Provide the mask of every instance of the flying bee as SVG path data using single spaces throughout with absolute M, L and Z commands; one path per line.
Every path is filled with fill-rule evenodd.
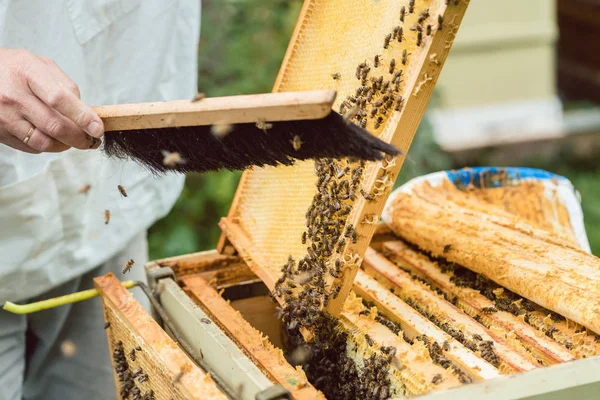
M 403 22 L 404 22 L 404 19 L 406 14 L 406 10 L 405 6 L 402 6 L 400 10 L 400 21 Z
M 191 101 L 193 103 L 197 102 L 207 97 L 206 96 L 204 93 L 198 92 Z
M 367 200 L 369 201 L 373 201 L 374 199 L 374 197 L 368 193 L 364 191 L 365 190 L 361 188 L 360 191 L 361 195 Z
M 301 147 L 304 142 L 301 139 L 299 135 L 294 135 L 294 138 L 291 140 L 290 141 L 295 151 L 299 151 Z
M 186 160 L 177 152 L 171 152 L 164 150 L 161 151 L 161 152 L 163 156 L 163 160 L 162 161 L 163 165 L 169 168 L 174 168 L 178 165 L 186 164 Z
M 374 66 L 375 68 L 379 67 L 380 63 L 380 55 L 375 55 L 374 58 Z
M 124 274 L 130 271 L 134 264 L 134 260 L 133 259 L 129 259 L 126 263 L 122 270 L 123 275 Z
M 440 30 L 440 32 L 443 28 L 443 17 L 440 13 L 437 18 L 438 22 L 438 30 Z
M 215 137 L 222 138 L 228 135 L 233 129 L 233 124 L 215 124 L 211 126 L 211 132 Z
M 409 3 L 409 8 L 408 12 L 412 14 L 413 13 L 414 13 L 415 0 L 410 0 Z
M 110 213 L 110 209 L 109 211 L 108 209 L 104 211 L 104 220 L 105 224 L 107 224 L 109 223 L 111 214 Z
M 120 193 L 123 197 L 127 197 L 127 193 L 125 189 L 122 185 L 118 185 L 117 187 Z
M 87 194 L 91 188 L 91 185 L 89 184 L 85 184 L 79 188 L 77 192 L 83 194 Z
M 388 48 L 392 37 L 392 34 L 387 34 L 384 41 L 384 45 L 383 48 L 386 49 Z
M 426 35 L 429 36 L 431 35 L 432 31 L 432 25 L 430 24 L 428 24 L 426 28 Z
M 267 133 L 267 130 L 272 128 L 274 124 L 270 123 L 269 123 L 263 120 L 258 120 L 255 125 L 256 127 L 266 133 Z
M 409 54 L 408 54 L 406 49 L 404 49 L 402 53 L 402 64 L 405 65 L 406 65 L 408 57 Z
M 416 44 L 417 46 L 421 46 L 422 44 L 422 31 L 418 31 L 417 36 L 417 40 Z
M 332 74 L 333 81 L 334 80 L 339 80 L 341 78 L 341 74 L 336 72 L 337 73 Z

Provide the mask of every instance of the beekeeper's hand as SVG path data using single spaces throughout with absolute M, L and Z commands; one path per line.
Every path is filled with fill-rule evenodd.
M 50 152 L 60 152 L 72 147 L 83 149 L 97 148 L 101 141 L 94 138 L 102 137 L 104 130 L 103 123 L 97 114 L 80 100 L 80 93 L 76 84 L 50 59 L 38 56 L 26 50 L 0 48 L 0 143 L 29 153 Z

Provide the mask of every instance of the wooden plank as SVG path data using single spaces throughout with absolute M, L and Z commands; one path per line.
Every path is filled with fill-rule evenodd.
M 527 359 L 512 349 L 503 338 L 499 337 L 473 319 L 439 296 L 429 288 L 419 282 L 412 279 L 410 275 L 403 271 L 382 255 L 371 249 L 368 249 L 363 265 L 369 273 L 386 286 L 394 288 L 395 293 L 405 301 L 411 300 L 412 306 L 422 307 L 422 311 L 434 316 L 442 323 L 446 322 L 453 326 L 453 330 L 459 330 L 467 341 L 477 343 L 482 341 L 491 341 L 495 352 L 500 362 L 499 369 L 504 373 L 511 373 L 531 370 L 540 366 L 535 360 Z M 475 335 L 479 335 L 482 340 L 477 340 Z
M 450 276 L 441 272 L 440 268 L 425 256 L 416 252 L 400 241 L 384 243 L 383 248 L 387 258 L 393 261 L 423 277 L 430 283 L 452 297 L 457 296 L 457 306 L 473 317 L 477 315 L 481 318 L 481 322 L 488 327 L 493 326 L 495 332 L 504 336 L 507 340 L 514 335 L 521 345 L 546 364 L 551 364 L 572 361 L 577 358 L 562 346 L 525 322 L 524 319 L 502 310 L 487 314 L 481 311 L 485 308 L 497 310 L 495 304 L 476 290 L 458 286 L 451 281 Z M 518 344 L 515 348 L 519 348 Z
M 184 288 L 191 298 L 199 304 L 211 315 L 211 319 L 221 327 L 228 335 L 245 353 L 252 360 L 275 382 L 279 382 L 290 391 L 295 399 L 324 399 L 325 397 L 308 382 L 303 371 L 297 370 L 286 361 L 281 350 L 274 347 L 267 338 L 254 328 L 236 311 L 202 278 L 198 276 L 190 276 L 183 279 L 185 286 Z
M 94 107 L 95 112 L 102 118 L 106 131 L 121 131 L 177 127 L 204 126 L 216 124 L 230 124 L 253 123 L 260 121 L 287 121 L 321 119 L 330 114 L 337 93 L 333 90 L 318 90 L 295 93 L 270 93 L 206 98 L 195 102 L 187 100 L 132 104 L 106 105 Z
M 335 108 L 339 106 L 344 96 L 352 95 L 361 84 L 358 80 L 352 81 L 353 69 L 361 62 L 383 53 L 386 64 L 384 76 L 393 57 L 399 68 L 403 68 L 403 81 L 399 93 L 404 99 L 402 111 L 390 111 L 383 116 L 381 127 L 375 128 L 374 121 L 368 121 L 367 129 L 407 153 L 468 4 L 467 0 L 447 4 L 440 0 L 419 0 L 414 7 L 414 13 L 407 13 L 403 25 L 403 39 L 401 43 L 393 42 L 387 52 L 382 47 L 385 36 L 399 24 L 400 7 L 410 10 L 409 0 L 372 2 L 364 0 L 325 2 L 306 0 L 273 91 L 285 91 L 311 87 L 328 87 L 335 85 L 339 93 Z M 224 233 L 249 264 L 250 268 L 273 290 L 281 266 L 287 258 L 286 250 L 297 260 L 307 253 L 300 240 L 304 226 L 303 215 L 313 195 L 314 171 L 311 165 L 299 163 L 297 167 L 246 171 L 241 180 L 228 216 L 220 225 Z M 375 230 L 375 224 L 363 222 L 380 214 L 404 160 L 404 156 L 379 162 L 368 164 L 363 175 L 361 189 L 373 196 L 374 201 L 368 201 L 359 195 L 346 222 L 346 228 L 352 224 L 358 235 L 356 243 L 348 242 L 342 249 L 341 258 L 358 261 L 349 266 L 341 279 L 329 283 L 328 287 L 342 286 L 339 295 L 329 301 L 327 311 L 333 315 L 338 315 L 349 292 L 360 262 Z M 422 24 L 421 43 L 417 44 L 417 33 L 410 29 L 426 10 L 430 17 Z M 333 81 L 331 76 L 335 69 L 342 70 L 342 81 Z M 444 20 L 440 30 L 437 18 L 439 14 Z M 427 25 L 432 25 L 431 36 L 427 35 Z M 400 66 L 403 57 L 407 59 L 406 66 Z M 341 15 L 334 10 L 345 9 Z M 342 30 L 339 23 L 345 24 Z
M 495 378 L 501 375 L 498 369 L 480 358 L 448 334 L 439 328 L 363 271 L 359 270 L 353 289 L 361 297 L 373 303 L 391 320 L 400 324 L 405 335 L 413 341 L 418 335 L 425 335 L 434 340 L 440 347 L 447 358 L 463 370 L 473 381 L 478 381 Z
M 139 390 L 142 395 L 153 391 L 155 398 L 160 400 L 179 399 L 223 399 L 227 398 L 217 387 L 209 375 L 196 366 L 178 346 L 158 325 L 133 297 L 120 283 L 113 274 L 108 274 L 94 279 L 95 286 L 100 291 L 106 320 L 110 325 L 107 329 L 109 347 L 115 361 L 114 356 L 122 351 L 127 361 L 118 363 L 132 375 L 139 367 L 144 372 L 136 378 L 126 379 L 135 385 L 129 393 Z M 117 387 L 122 388 L 118 377 L 115 373 L 115 380 Z M 143 381 L 142 375 L 147 373 L 147 380 Z M 115 364 L 115 369 L 119 366 Z

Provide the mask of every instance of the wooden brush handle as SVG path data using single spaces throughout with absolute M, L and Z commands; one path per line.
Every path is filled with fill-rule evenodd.
M 268 122 L 319 119 L 326 117 L 330 112 L 336 96 L 336 90 L 323 90 L 319 91 L 289 92 L 206 98 L 197 101 L 183 100 L 177 101 L 98 106 L 94 108 L 105 124 L 105 131 L 132 130 L 141 130 L 145 129 L 223 124 L 254 123 L 260 120 Z

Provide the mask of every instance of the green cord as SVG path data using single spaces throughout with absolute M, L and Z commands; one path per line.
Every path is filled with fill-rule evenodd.
M 100 294 L 96 288 L 74 293 L 29 304 L 25 304 L 21 305 L 6 301 L 3 307 L 4 310 L 16 314 L 28 314 L 56 307 L 87 300 L 96 297 Z M 135 286 L 135 281 L 122 281 L 123 288 L 129 289 Z

